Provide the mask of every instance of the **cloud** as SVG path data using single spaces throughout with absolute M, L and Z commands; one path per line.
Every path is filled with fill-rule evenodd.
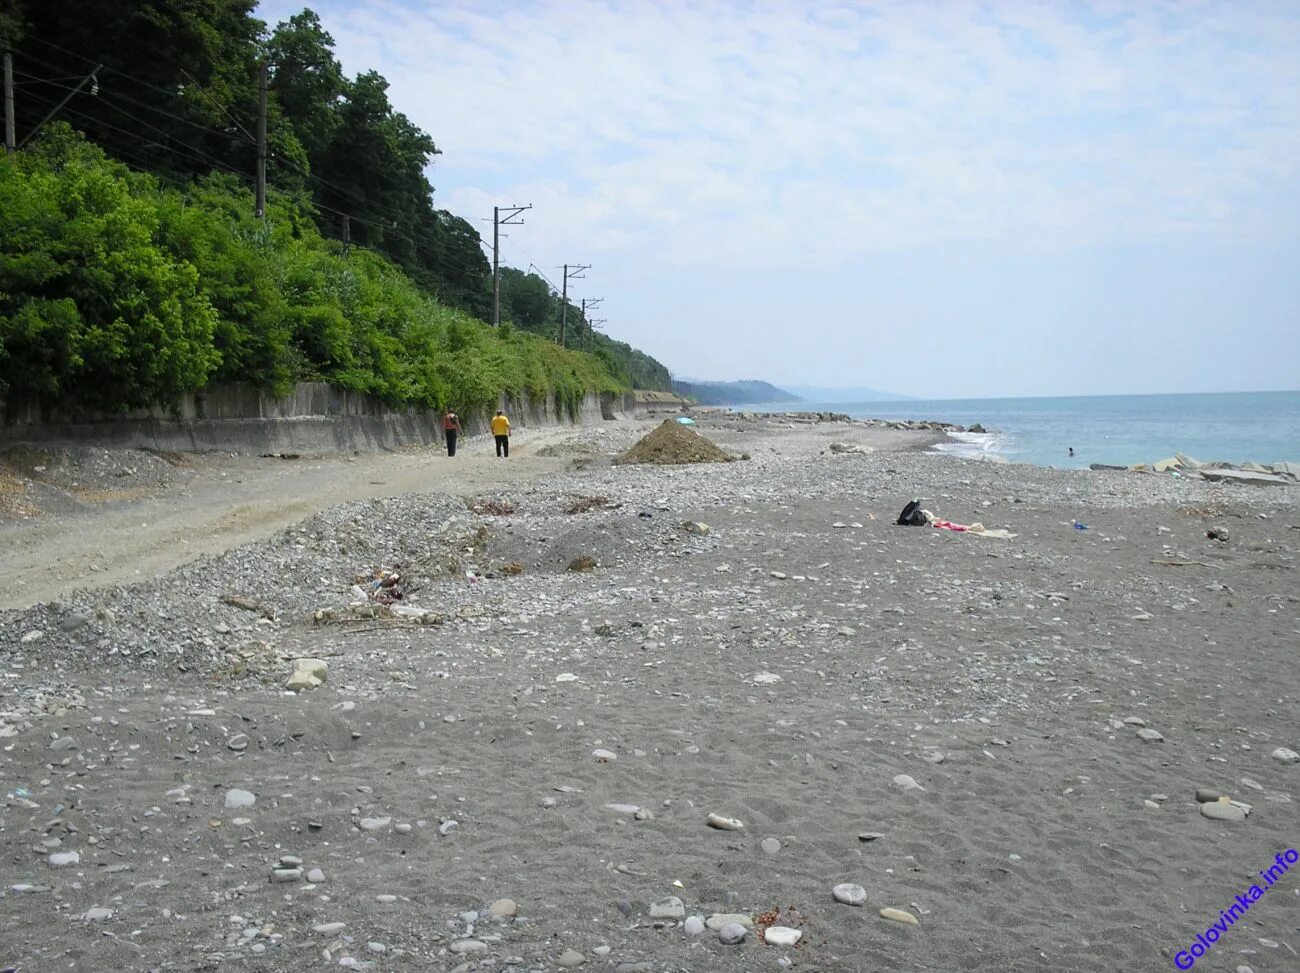
M 393 103 L 434 136 L 442 152 L 430 174 L 441 204 L 474 221 L 490 216 L 492 203 L 533 202 L 526 226 L 511 228 L 506 252 L 661 273 L 699 266 L 765 272 L 846 266 L 919 248 L 1000 247 L 1057 251 L 1178 239 L 1296 243 L 1300 210 L 1300 8 L 1289 2 L 1031 2 L 726 3 L 473 0 L 326 0 L 317 8 L 349 73 L 374 67 L 390 80 Z M 294 11 L 296 4 L 264 0 L 259 14 L 272 22 Z

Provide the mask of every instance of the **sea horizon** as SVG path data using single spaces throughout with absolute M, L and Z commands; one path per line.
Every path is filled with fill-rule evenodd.
M 1064 468 L 1085 468 L 1094 463 L 1125 466 L 1153 462 L 1180 453 L 1202 461 L 1252 462 L 1267 464 L 1300 459 L 1300 390 L 1238 392 L 1148 393 L 1125 395 L 1056 396 L 827 402 L 765 403 L 733 407 L 742 411 L 834 411 L 862 419 L 906 419 L 983 426 L 986 433 L 956 433 L 936 449 L 961 456 Z

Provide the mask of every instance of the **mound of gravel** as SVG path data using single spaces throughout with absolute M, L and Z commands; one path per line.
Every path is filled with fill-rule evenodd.
M 618 464 L 680 465 L 698 463 L 719 463 L 732 462 L 735 458 L 692 429 L 670 418 L 645 436 L 614 461 Z

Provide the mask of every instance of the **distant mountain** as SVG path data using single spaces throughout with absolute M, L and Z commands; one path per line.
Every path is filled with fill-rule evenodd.
M 693 398 L 699 405 L 741 405 L 746 404 L 803 401 L 798 396 L 764 381 L 746 380 L 727 382 L 690 381 L 673 379 L 673 391 L 682 396 Z
M 809 402 L 822 403 L 875 402 L 911 400 L 916 397 L 861 387 L 833 388 L 791 385 L 785 387 L 792 393 Z

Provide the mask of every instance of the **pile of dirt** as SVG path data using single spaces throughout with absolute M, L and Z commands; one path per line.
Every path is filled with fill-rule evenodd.
M 735 459 L 700 434 L 670 418 L 639 441 L 614 461 L 619 464 L 637 464 L 678 465 L 696 463 L 714 463 L 729 462 Z

